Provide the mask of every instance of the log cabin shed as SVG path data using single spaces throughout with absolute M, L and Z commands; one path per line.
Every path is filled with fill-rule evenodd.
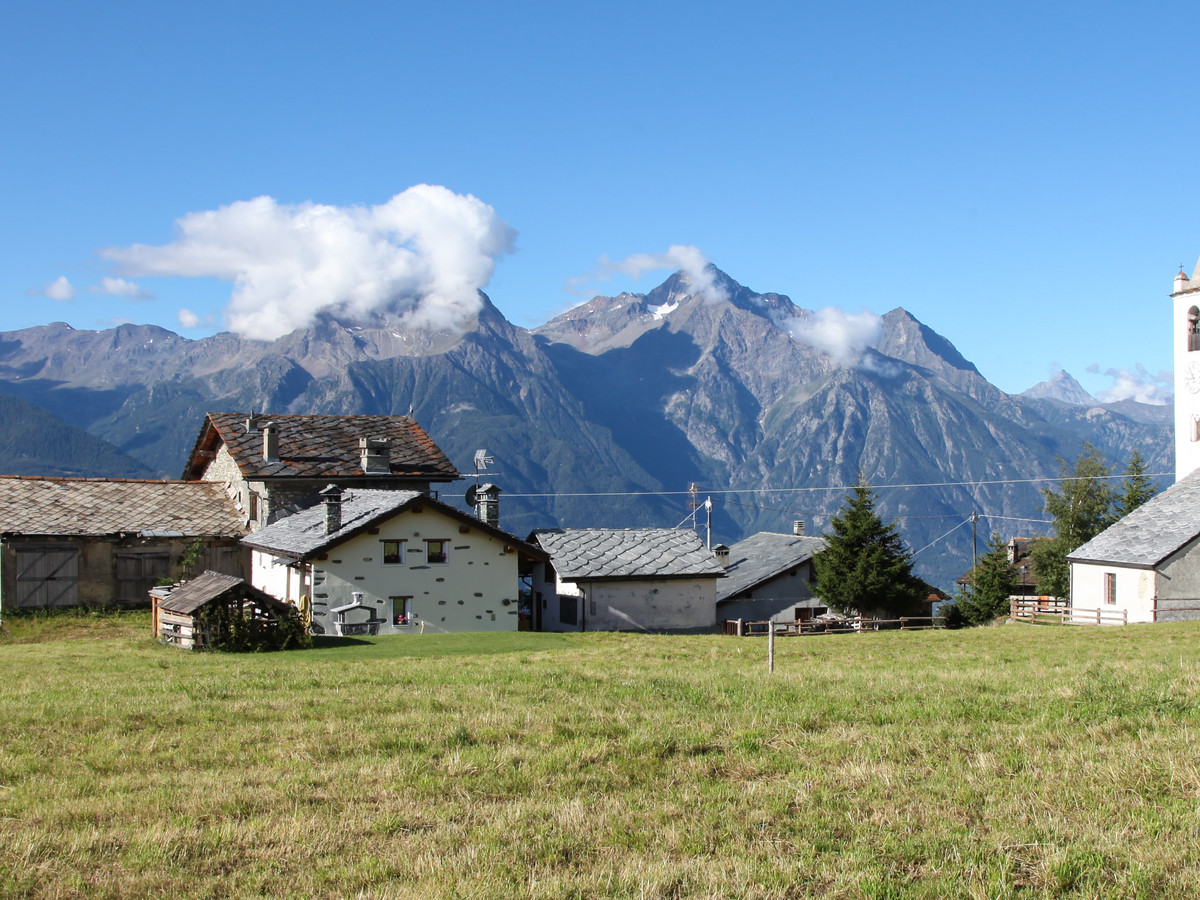
M 218 484 L 191 482 L 13 476 L 0 476 L 0 610 L 85 606 L 149 606 L 148 589 L 164 579 L 182 577 L 181 561 L 199 541 L 197 566 L 240 575 L 248 572 L 249 554 L 237 543 L 246 532 L 234 507 Z
M 227 636 L 205 621 L 204 612 L 220 605 L 229 614 L 238 615 L 246 622 L 253 622 L 259 630 L 277 628 L 283 619 L 297 616 L 297 611 L 291 606 L 250 585 L 244 579 L 212 571 L 206 571 L 199 576 L 170 588 L 158 588 L 151 591 L 155 638 L 185 649 L 206 649 L 214 646 Z

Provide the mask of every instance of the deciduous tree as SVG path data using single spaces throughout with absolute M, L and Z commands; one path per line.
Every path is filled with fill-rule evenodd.
M 1044 509 L 1053 521 L 1054 537 L 1037 542 L 1030 553 L 1037 578 L 1038 593 L 1065 598 L 1069 592 L 1069 568 L 1066 558 L 1069 553 L 1088 541 L 1115 521 L 1115 494 L 1106 479 L 1112 471 L 1097 449 L 1089 443 L 1085 443 L 1073 466 L 1069 469 L 1065 460 L 1060 460 L 1063 480 L 1057 489 L 1043 489 Z

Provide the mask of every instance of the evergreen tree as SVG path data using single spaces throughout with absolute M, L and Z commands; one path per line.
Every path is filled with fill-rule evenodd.
M 1123 517 L 1139 507 L 1156 494 L 1157 490 L 1153 482 L 1146 474 L 1146 464 L 1139 450 L 1135 448 L 1124 470 L 1125 478 L 1118 491 L 1116 499 L 1116 509 L 1119 517 Z
M 841 612 L 881 608 L 893 614 L 903 614 L 924 597 L 924 586 L 911 574 L 912 560 L 894 522 L 886 526 L 875 511 L 875 496 L 861 476 L 859 483 L 847 497 L 838 513 L 832 518 L 825 548 L 814 555 L 813 562 L 816 575 L 816 590 L 829 606 Z
M 987 552 L 972 571 L 969 583 L 964 586 L 954 604 L 966 622 L 973 625 L 985 624 L 1010 611 L 1010 598 L 1016 589 L 1017 579 L 1008 559 L 1008 549 L 998 533 L 992 533 Z
M 1058 489 L 1043 489 L 1044 509 L 1053 521 L 1054 537 L 1038 541 L 1030 554 L 1037 577 L 1037 593 L 1066 598 L 1069 593 L 1069 566 L 1065 557 L 1115 521 L 1115 494 L 1106 479 L 1112 472 L 1097 448 L 1086 442 L 1072 469 L 1068 469 L 1066 461 L 1060 460 L 1064 480 Z

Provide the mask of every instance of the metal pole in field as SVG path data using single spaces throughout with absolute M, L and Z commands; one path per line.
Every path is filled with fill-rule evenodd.
M 768 620 L 768 663 L 769 673 L 773 673 L 774 669 L 775 639 L 775 632 L 773 620 Z

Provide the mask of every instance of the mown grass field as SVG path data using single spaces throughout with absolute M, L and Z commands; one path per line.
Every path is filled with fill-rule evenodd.
M 1002 627 L 959 632 L 888 633 L 779 640 L 775 674 L 767 675 L 762 639 L 610 635 L 401 636 L 292 653 L 235 656 L 187 653 L 152 642 L 146 615 L 6 621 L 0 647 L 0 897 L 14 897 L 684 897 L 1112 897 L 1193 898 L 1200 895 L 1200 627 L 1191 624 L 1103 629 Z

